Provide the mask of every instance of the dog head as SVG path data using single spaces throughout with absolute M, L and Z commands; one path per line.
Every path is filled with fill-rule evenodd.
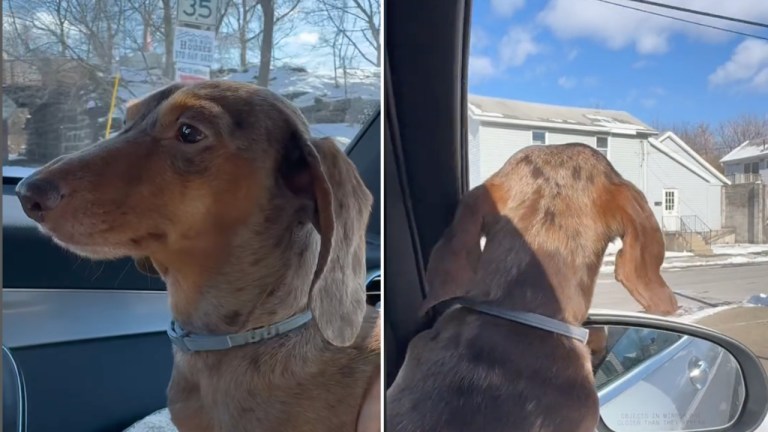
M 314 227 L 316 234 L 276 233 L 289 242 L 304 242 L 307 250 L 313 250 L 319 236 L 319 254 L 311 281 L 309 303 L 324 336 L 337 345 L 349 345 L 357 334 L 365 308 L 365 294 L 361 284 L 365 276 L 364 237 L 372 199 L 351 162 L 331 139 L 311 139 L 306 121 L 296 108 L 274 92 L 252 85 L 226 81 L 208 81 L 191 85 L 172 84 L 128 106 L 124 127 L 119 133 L 77 153 L 55 159 L 22 181 L 16 189 L 25 211 L 57 243 L 81 255 L 99 260 L 133 256 L 140 270 L 167 276 L 169 269 L 195 261 L 189 272 L 204 274 L 222 261 L 238 234 L 269 231 L 270 218 L 284 220 L 283 227 Z M 294 204 L 281 207 L 285 214 L 275 215 L 276 197 Z
M 431 253 L 427 273 L 428 294 L 422 312 L 439 302 L 452 297 L 471 296 L 488 300 L 498 299 L 503 295 L 514 299 L 515 305 L 558 314 L 562 311 L 573 320 L 584 319 L 591 304 L 595 282 L 608 243 L 618 236 L 624 244 L 616 259 L 616 277 L 648 313 L 667 315 L 677 311 L 676 299 L 660 273 L 665 251 L 663 236 L 644 195 L 631 183 L 620 176 L 605 157 L 589 145 L 573 143 L 561 145 L 533 146 L 517 152 L 493 175 L 462 198 L 453 221 Z M 485 235 L 485 248 L 481 250 L 480 242 Z

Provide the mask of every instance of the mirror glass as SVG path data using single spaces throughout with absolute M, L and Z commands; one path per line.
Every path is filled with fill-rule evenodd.
M 590 345 L 602 420 L 609 429 L 616 432 L 692 432 L 724 428 L 733 423 L 741 412 L 745 396 L 745 386 L 742 372 L 737 361 L 727 350 L 709 341 L 667 331 L 623 326 L 590 327 Z

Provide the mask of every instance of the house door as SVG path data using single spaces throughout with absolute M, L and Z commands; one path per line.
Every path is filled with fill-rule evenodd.
M 680 230 L 679 198 L 677 189 L 664 189 L 663 192 L 663 215 L 662 213 L 663 230 L 675 232 Z

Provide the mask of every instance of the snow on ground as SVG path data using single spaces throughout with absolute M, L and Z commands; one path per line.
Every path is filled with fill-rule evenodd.
M 332 73 L 311 72 L 299 66 L 285 64 L 274 68 L 270 74 L 269 89 L 289 98 L 296 106 L 303 107 L 314 105 L 318 99 L 328 102 L 350 98 L 358 98 L 380 101 L 380 71 L 370 69 L 348 70 L 346 84 L 341 73 L 336 79 Z M 124 110 L 123 104 L 127 101 L 140 98 L 168 84 L 160 70 L 147 71 L 142 69 L 121 68 L 121 84 L 118 90 L 118 96 L 121 102 L 116 105 L 116 115 L 121 116 Z M 355 137 L 361 126 L 355 124 L 337 123 L 311 124 L 313 134 L 317 136 L 328 136 L 336 138 L 343 148 Z M 245 71 L 231 73 L 221 78 L 228 80 L 255 83 L 257 78 L 258 66 L 253 66 Z
M 607 249 L 605 254 L 604 261 L 614 261 L 616 253 L 622 248 L 623 244 L 620 238 L 615 240 L 608 245 Z M 687 257 L 694 256 L 694 254 L 687 252 L 681 252 L 667 251 L 664 256 L 668 258 L 673 257 Z
M 284 65 L 271 70 L 269 88 L 282 95 L 291 97 L 293 103 L 300 107 L 308 106 L 314 104 L 317 98 L 327 101 L 358 97 L 371 100 L 380 100 L 380 75 L 378 71 L 365 69 L 355 70 L 349 70 L 345 87 L 343 77 L 339 74 L 337 87 L 333 74 L 307 71 L 298 66 Z M 123 101 L 139 98 L 169 83 L 163 78 L 160 70 L 147 71 L 142 69 L 121 68 L 121 85 L 118 90 L 118 97 Z M 243 72 L 235 72 L 225 76 L 221 79 L 243 82 L 256 83 L 258 67 L 253 66 Z
M 364 99 L 380 100 L 380 74 L 374 70 L 348 70 L 346 89 L 341 74 L 338 78 L 338 87 L 332 73 L 313 73 L 304 71 L 299 67 L 288 65 L 284 65 L 271 70 L 269 88 L 283 95 L 306 93 L 296 98 L 292 98 L 292 102 L 300 107 L 308 106 L 314 104 L 316 97 L 329 101 L 350 98 L 360 97 Z M 258 69 L 256 65 L 243 72 L 236 72 L 224 77 L 225 79 L 242 82 L 255 82 Z
M 697 256 L 692 253 L 668 251 L 665 254 L 665 261 L 661 268 L 666 269 L 680 269 L 693 267 L 714 266 L 746 264 L 768 262 L 768 245 L 756 244 L 734 244 L 730 245 L 712 245 L 713 255 L 709 256 Z M 619 238 L 608 246 L 600 273 L 613 273 L 616 254 L 622 247 L 621 240 Z
M 736 304 L 731 304 L 723 306 L 715 307 L 703 307 L 699 309 L 692 313 L 673 317 L 677 320 L 691 323 L 699 320 L 707 316 L 713 315 L 732 308 L 745 306 L 745 304 L 738 303 Z
M 747 264 L 751 264 L 764 262 L 768 262 L 768 255 L 748 255 L 726 257 L 720 256 L 698 257 L 692 255 L 687 259 L 676 259 L 667 257 L 662 265 L 662 269 L 675 270 L 686 268 Z M 603 265 L 600 270 L 600 273 L 613 273 L 615 268 L 613 261 L 604 261 Z
M 355 124 L 351 125 L 347 124 L 329 123 L 321 123 L 319 124 L 314 124 L 310 125 L 310 129 L 313 136 L 320 137 L 331 137 L 337 140 L 344 147 L 356 136 L 361 126 Z
M 713 245 L 712 249 L 715 255 L 734 255 L 757 254 L 761 254 L 768 253 L 768 244 L 734 244 L 730 245 Z

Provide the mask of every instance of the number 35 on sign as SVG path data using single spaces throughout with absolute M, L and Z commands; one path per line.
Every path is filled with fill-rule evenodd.
M 177 19 L 177 23 L 181 25 L 190 24 L 200 26 L 215 27 L 217 23 L 219 6 L 219 0 L 178 0 Z

